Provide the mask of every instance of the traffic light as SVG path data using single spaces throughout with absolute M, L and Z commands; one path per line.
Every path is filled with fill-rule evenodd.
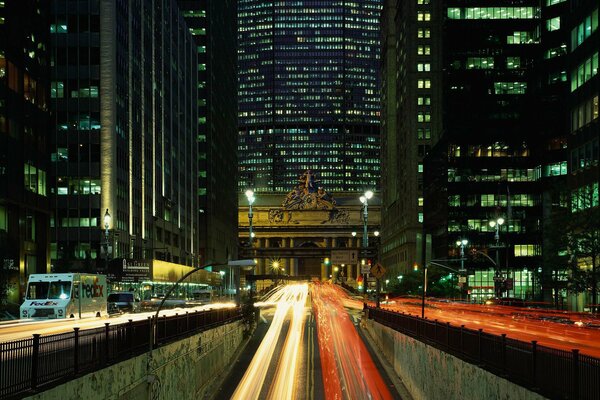
M 418 271 L 419 269 L 419 267 L 417 263 L 414 263 L 413 266 L 413 271 Z
M 324 264 L 327 266 L 331 265 L 330 264 L 330 259 L 326 257 L 325 259 L 324 257 Z

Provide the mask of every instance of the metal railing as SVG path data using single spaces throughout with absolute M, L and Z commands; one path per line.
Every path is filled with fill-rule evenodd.
M 12 397 L 21 397 L 26 394 L 46 389 L 74 377 L 102 369 L 107 366 L 147 352 L 149 347 L 151 319 L 147 319 L 112 325 L 106 322 L 104 327 L 85 330 L 74 328 L 72 332 L 43 336 L 36 333 L 30 338 L 0 343 L 0 399 Z M 203 311 L 160 317 L 156 324 L 156 336 L 155 347 L 160 346 L 214 327 L 233 322 L 242 318 L 240 308 L 229 308 Z
M 595 400 L 600 399 L 600 359 L 581 354 L 575 349 L 571 351 L 560 350 L 540 345 L 536 341 L 526 342 L 508 338 L 505 334 L 495 335 L 478 330 L 467 329 L 463 324 L 459 327 L 450 324 L 385 310 L 368 307 L 369 318 L 390 328 L 474 364 L 508 380 L 553 399 L 574 399 Z

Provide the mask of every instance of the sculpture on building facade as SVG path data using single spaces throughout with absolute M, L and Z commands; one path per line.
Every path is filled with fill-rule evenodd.
M 335 208 L 336 203 L 332 196 L 324 190 L 324 188 L 316 185 L 320 182 L 316 177 L 316 174 L 311 170 L 307 170 L 300 176 L 298 185 L 291 191 L 287 195 L 281 206 L 286 210 L 331 210 Z

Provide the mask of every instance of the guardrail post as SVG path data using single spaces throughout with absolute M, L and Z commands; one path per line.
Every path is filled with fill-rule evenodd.
M 536 384 L 537 366 L 537 343 L 536 339 L 531 341 L 532 347 L 532 369 L 531 373 L 532 375 L 531 379 L 532 385 L 534 388 L 538 385 Z
M 164 317 L 163 319 L 164 335 L 163 340 L 167 341 L 166 340 L 167 336 L 167 317 L 166 315 L 162 316 Z
M 76 376 L 79 372 L 79 332 L 80 328 L 79 327 L 75 327 L 73 328 L 74 332 L 74 347 L 73 351 L 74 363 L 74 373 Z
M 128 323 L 129 321 L 128 326 L 127 332 L 128 331 L 127 337 L 127 341 L 130 353 L 131 354 L 133 354 L 133 320 L 129 318 Z
M 506 359 L 507 359 L 506 354 L 506 334 L 502 333 L 504 334 L 501 334 L 502 342 L 502 371 L 506 376 L 507 372 Z
M 480 328 L 478 331 L 478 362 L 481 366 L 482 362 L 482 337 L 483 329 Z
M 450 322 L 447 322 L 446 325 L 446 344 L 449 349 L 450 347 Z
M 39 350 L 40 334 L 33 334 L 33 346 L 32 353 L 31 376 L 31 389 L 35 390 L 37 388 L 38 368 L 39 354 Z
M 465 353 L 464 348 L 464 330 L 465 326 L 464 324 L 459 328 L 461 328 L 460 333 L 460 351 L 463 355 Z
M 186 333 L 189 333 L 190 329 L 189 318 L 189 314 L 187 310 L 186 313 Z
M 571 396 L 575 399 L 579 399 L 579 350 L 577 349 L 573 349 L 572 352 L 572 357 L 573 373 L 572 377 L 573 381 L 573 396 Z
M 110 353 L 109 355 L 110 348 L 109 341 L 110 335 L 110 331 L 109 327 L 110 323 L 105 323 L 105 350 L 104 348 L 105 356 L 105 363 L 106 365 L 109 363 Z
M 434 319 L 434 339 L 435 343 L 439 343 L 437 339 L 437 334 L 438 320 L 436 319 Z

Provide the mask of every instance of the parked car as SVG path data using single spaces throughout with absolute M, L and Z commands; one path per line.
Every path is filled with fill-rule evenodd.
M 108 303 L 108 314 L 123 313 L 134 313 L 140 311 L 140 299 L 135 296 L 134 292 L 115 292 L 109 294 L 107 299 Z

